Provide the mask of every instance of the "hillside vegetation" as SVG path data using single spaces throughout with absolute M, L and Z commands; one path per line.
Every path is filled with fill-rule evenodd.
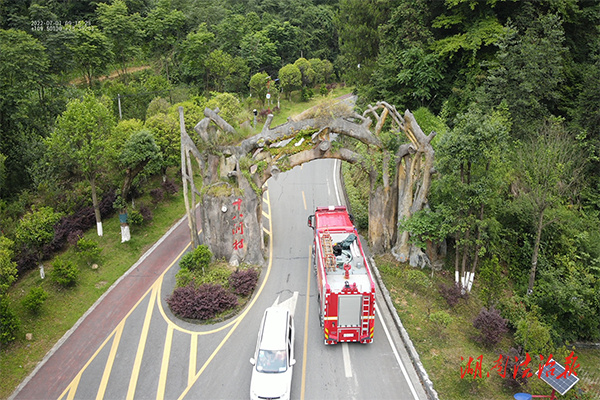
M 127 214 L 134 245 L 150 228 L 160 203 L 175 200 L 180 159 L 178 106 L 184 107 L 188 133 L 203 116 L 204 108 L 219 109 L 221 116 L 236 128 L 253 121 L 255 109 L 259 125 L 272 112 L 277 123 L 308 107 L 311 101 L 355 88 L 358 112 L 379 99 L 413 112 L 424 132 L 434 131 L 435 172 L 426 209 L 401 222 L 399 230 L 410 232 L 412 244 L 424 250 L 432 264 L 421 277 L 416 270 L 388 259 L 384 273 L 388 284 L 399 294 L 397 307 L 402 317 L 411 297 L 435 300 L 429 308 L 412 311 L 427 314 L 421 324 L 442 333 L 458 321 L 471 332 L 461 340 L 465 354 L 442 353 L 440 343 L 430 348 L 416 345 L 432 357 L 426 366 L 439 368 L 438 359 L 453 365 L 480 351 L 492 355 L 511 350 L 520 357 L 565 353 L 573 343 L 600 341 L 600 2 L 581 0 L 456 0 L 452 1 L 390 0 L 371 2 L 356 0 L 127 0 L 60 2 L 41 0 L 5 0 L 0 13 L 0 325 L 2 364 L 27 344 L 24 325 L 47 323 L 49 304 L 58 304 L 89 281 L 87 267 L 106 251 L 107 237 L 119 235 L 118 214 Z M 357 222 L 363 230 L 368 226 L 368 180 L 365 165 L 345 166 L 346 182 Z M 467 385 L 456 370 L 454 378 L 432 374 L 451 399 L 472 394 L 487 397 L 495 389 L 486 382 Z M 369 156 L 375 170 L 396 164 L 367 146 L 355 145 L 355 152 Z M 480 313 L 490 319 L 504 333 L 488 336 L 471 324 Z M 392 155 L 406 140 L 384 127 L 384 151 Z M 55 286 L 35 290 L 34 276 L 43 262 Z M 597 356 L 576 348 L 582 370 L 597 368 Z M 473 277 L 473 284 L 455 288 L 455 272 Z M 460 297 L 457 308 L 442 305 L 451 296 Z M 503 394 L 528 388 L 519 380 Z M 127 260 L 114 271 L 126 271 Z

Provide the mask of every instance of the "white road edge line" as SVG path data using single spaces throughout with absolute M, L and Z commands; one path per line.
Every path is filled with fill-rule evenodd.
M 388 329 L 383 318 L 380 317 L 379 320 L 381 323 L 385 332 L 389 342 L 397 361 L 408 384 L 414 399 L 418 400 L 419 398 L 411 381 L 409 377 L 406 369 L 402 362 L 402 361 L 394 344 L 393 343 Z M 381 313 L 377 304 L 375 304 L 376 313 L 381 316 Z
M 338 164 L 339 160 L 335 159 L 337 160 L 334 160 L 333 177 L 334 189 L 337 199 L 337 205 L 342 205 L 340 198 L 338 185 L 337 184 L 337 178 L 338 174 L 336 173 L 338 169 Z
M 349 349 L 348 343 L 342 343 L 342 347 L 344 366 L 345 374 L 346 378 L 351 378 L 352 376 L 351 362 L 350 358 Z

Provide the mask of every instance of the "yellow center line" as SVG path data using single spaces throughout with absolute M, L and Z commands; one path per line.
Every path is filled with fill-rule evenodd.
M 119 345 L 125 323 L 124 319 L 116 328 L 113 340 L 108 358 L 105 367 L 99 388 L 96 398 L 98 400 L 102 400 L 104 397 L 110 375 L 112 369 Z
M 312 244 L 309 247 L 309 255 L 307 285 L 306 305 L 305 314 L 304 341 L 303 346 L 303 366 L 302 370 L 301 393 L 301 400 L 305 398 L 306 375 L 307 359 L 307 349 L 308 333 L 309 315 L 310 293 L 311 280 L 312 258 L 311 254 L 312 252 Z
M 190 355 L 188 371 L 188 387 L 193 383 L 193 377 L 196 375 L 197 359 L 198 339 L 199 335 L 191 335 L 190 350 Z
M 304 209 L 307 210 L 306 200 L 304 191 L 300 192 L 302 193 L 303 205 L 304 203 Z
M 156 399 L 158 400 L 162 400 L 164 399 L 166 384 L 167 375 L 169 363 L 173 334 L 173 326 L 168 324 L 167 331 L 164 346 L 163 355 L 159 380 Z
M 151 319 L 157 293 L 157 284 L 162 280 L 157 280 L 155 284 L 153 284 L 149 303 L 147 308 L 145 317 L 134 363 L 127 394 L 127 400 L 134 400 L 135 392 L 140 371 L 142 359 L 147 339 Z

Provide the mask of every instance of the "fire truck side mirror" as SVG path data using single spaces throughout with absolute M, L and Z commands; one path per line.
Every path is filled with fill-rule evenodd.
M 309 227 L 314 229 L 315 227 L 315 215 L 310 215 L 307 222 L 308 226 Z
M 354 224 L 354 218 L 353 214 L 348 214 L 349 216 L 349 218 L 352 224 Z

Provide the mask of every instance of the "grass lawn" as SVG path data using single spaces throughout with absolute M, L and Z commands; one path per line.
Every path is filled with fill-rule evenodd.
M 520 392 L 543 395 L 550 395 L 551 389 L 547 384 L 535 377 L 530 379 L 526 386 L 518 388 L 507 387 L 508 380 L 500 376 L 494 366 L 501 353 L 514 346 L 511 332 L 506 334 L 498 345 L 493 348 L 487 348 L 477 341 L 478 330 L 473 327 L 473 320 L 484 304 L 477 298 L 478 289 L 476 280 L 471 296 L 466 300 L 461 300 L 452 309 L 437 291 L 437 285 L 441 283 L 452 284 L 453 274 L 447 271 L 436 272 L 432 279 L 430 270 L 423 270 L 427 275 L 419 276 L 426 279 L 412 279 L 408 272 L 416 269 L 397 263 L 390 255 L 377 258 L 377 265 L 397 311 L 441 400 L 474 400 L 478 399 L 495 400 L 507 400 L 514 399 L 513 394 Z M 589 350 L 575 349 L 575 355 L 579 357 L 577 361 L 580 365 L 578 371 L 581 381 L 564 397 L 560 395 L 556 398 L 574 398 L 579 389 L 585 390 L 588 397 L 579 398 L 600 398 L 599 386 L 600 382 L 600 350 Z M 473 358 L 471 365 L 474 371 L 480 355 L 482 378 L 473 379 L 474 374 L 465 373 L 461 379 L 461 369 L 466 372 L 468 359 Z M 450 321 L 447 326 L 434 323 L 428 316 L 440 311 L 449 313 Z M 554 359 L 564 366 L 566 353 L 554 352 Z M 531 354 L 532 360 L 529 366 L 537 372 L 539 356 Z
M 288 101 L 282 93 L 280 101 L 280 110 L 274 116 L 271 126 L 274 127 L 284 123 L 287 121 L 288 116 L 292 116 L 297 115 L 323 101 L 327 97 L 318 94 L 318 88 L 316 88 L 314 97 L 310 100 L 305 102 L 301 101 L 300 96 L 300 92 L 296 91 L 292 93 L 292 101 Z M 338 85 L 329 93 L 328 97 L 335 98 L 352 92 L 354 88 L 347 86 Z M 271 109 L 277 106 L 277 101 L 275 97 L 271 106 Z M 257 128 L 262 128 L 264 122 L 257 124 Z

